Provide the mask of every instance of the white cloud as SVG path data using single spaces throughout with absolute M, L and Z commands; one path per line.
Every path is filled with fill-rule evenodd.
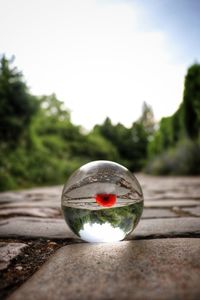
M 111 225 L 110 223 L 106 222 L 102 224 L 95 223 L 91 224 L 92 223 L 85 223 L 83 227 L 84 228 L 80 230 L 79 234 L 81 238 L 82 239 L 88 242 L 96 243 L 103 242 L 116 242 L 121 240 L 125 238 L 126 234 L 121 228 L 117 227 L 116 228 Z
M 0 15 L 0 32 L 3 51 L 9 54 L 16 54 L 16 64 L 23 70 L 28 83 L 33 93 L 42 94 L 55 92 L 62 101 L 63 99 L 72 112 L 72 119 L 77 123 L 82 124 L 88 128 L 98 122 L 102 122 L 109 115 L 114 122 L 121 122 L 129 126 L 139 115 L 141 110 L 142 102 L 146 101 L 152 105 L 157 119 L 165 115 L 173 113 L 181 100 L 185 66 L 172 62 L 173 56 L 162 32 L 142 32 L 138 30 L 140 22 L 144 22 L 137 8 L 128 3 L 98 2 L 91 0 L 80 1 L 48 0 L 38 1 L 12 0 L 0 1 L 2 9 Z

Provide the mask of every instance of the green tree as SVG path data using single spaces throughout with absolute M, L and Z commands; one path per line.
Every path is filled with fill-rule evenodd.
M 142 108 L 142 113 L 141 115 L 136 122 L 134 122 L 131 129 L 132 143 L 132 158 L 131 162 L 132 164 L 130 167 L 131 170 L 137 170 L 135 171 L 141 170 L 144 166 L 145 165 L 148 154 L 148 145 L 150 140 L 151 140 L 155 130 L 155 123 L 153 111 L 151 107 L 145 102 L 144 101 Z
M 9 143 L 16 144 L 22 136 L 24 132 L 26 132 L 29 125 L 32 117 L 35 113 L 37 111 L 38 105 L 34 97 L 29 94 L 27 87 L 23 79 L 22 74 L 18 71 L 16 67 L 11 67 L 13 60 L 9 60 L 3 55 L 0 61 L 0 141 Z
M 183 107 L 182 102 L 179 108 L 174 114 L 172 117 L 171 123 L 172 129 L 172 137 L 173 145 L 175 145 L 178 141 L 184 137 L 185 133 L 184 123 L 183 118 Z
M 162 118 L 159 124 L 159 127 L 152 140 L 148 145 L 149 161 L 146 168 L 147 172 L 158 174 L 199 174 L 200 170 L 200 165 L 199 154 L 200 144 L 199 140 L 200 134 L 200 64 L 194 64 L 189 68 L 185 78 L 183 101 L 177 111 L 170 117 Z
M 148 136 L 149 137 L 154 133 L 155 127 L 155 123 L 153 111 L 150 105 L 149 105 L 145 102 L 144 101 L 142 108 L 142 112 L 141 116 L 138 120 L 138 124 L 139 123 L 142 125 Z
M 154 131 L 154 120 L 153 113 L 151 107 L 144 103 L 142 108 L 142 112 L 141 116 L 130 128 L 126 128 L 123 124 L 119 123 L 115 125 L 112 124 L 110 118 L 106 118 L 102 125 L 96 125 L 94 130 L 96 130 L 105 138 L 116 148 L 118 155 L 118 161 L 126 166 L 133 171 L 137 171 L 141 169 L 144 165 L 145 161 L 147 157 L 147 148 L 148 142 Z
M 193 139 L 198 137 L 200 130 L 200 64 L 193 64 L 188 70 L 187 74 L 185 78 L 185 84 L 183 100 L 183 114 L 186 131 L 189 137 Z

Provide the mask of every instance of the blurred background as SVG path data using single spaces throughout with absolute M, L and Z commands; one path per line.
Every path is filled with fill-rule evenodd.
M 143 171 L 151 174 L 180 175 L 200 175 L 200 0 L 98 0 L 37 0 L 33 1 L 19 0 L 0 0 L 0 191 L 18 189 L 33 186 L 63 184 L 72 171 L 88 161 L 105 159 L 118 162 L 135 172 Z

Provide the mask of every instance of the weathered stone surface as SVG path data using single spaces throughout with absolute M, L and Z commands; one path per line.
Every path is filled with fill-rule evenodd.
M 61 215 L 61 211 L 60 209 L 44 207 L 39 208 L 35 207 L 28 208 L 24 207 L 15 207 L 10 208 L 5 208 L 0 210 L 0 217 L 5 217 L 16 216 L 29 216 L 46 218 L 55 217 L 60 217 Z
M 177 216 L 175 212 L 169 210 L 169 209 L 153 208 L 147 208 L 145 207 L 143 211 L 142 218 L 146 219 L 147 218 L 160 218 L 175 217 Z
M 162 176 L 150 176 L 142 174 L 136 174 L 137 177 L 142 186 L 145 198 L 146 199 L 162 199 L 166 198 L 171 199 L 200 199 L 200 177 L 187 177 L 181 176 L 183 177 L 169 176 L 170 177 Z
M 0 270 L 3 270 L 7 268 L 13 258 L 17 257 L 20 253 L 21 255 L 21 250 L 28 246 L 27 245 L 23 243 L 12 243 L 0 242 Z
M 176 200 L 164 199 L 162 200 L 154 200 L 156 201 L 148 200 L 144 201 L 144 206 L 149 208 L 158 207 L 162 208 L 177 207 L 185 207 L 200 206 L 200 201 L 198 200 Z
M 18 217 L 14 217 L 16 218 L 11 218 L 0 221 L 0 237 L 13 238 L 39 238 L 58 239 L 73 238 L 77 238 L 69 229 L 63 219 L 44 219 L 38 218 Z M 130 236 L 129 239 L 135 238 L 154 237 L 166 237 L 172 236 L 172 237 L 189 235 L 191 234 L 196 235 L 200 234 L 200 218 L 184 217 L 181 218 L 170 218 L 144 219 L 140 221 L 137 227 Z
M 52 238 L 56 239 L 67 238 L 76 238 L 70 230 L 63 219 L 46 219 L 26 217 L 14 217 L 16 218 L 11 218 L 0 221 L 0 237 L 13 238 L 17 238 L 15 237 L 22 238 L 46 238 L 50 239 Z
M 179 200 L 183 199 L 182 200 L 186 199 L 185 200 L 191 199 L 192 200 L 200 200 L 199 194 L 197 193 L 188 192 L 186 193 L 179 191 L 174 190 L 173 192 L 161 190 L 158 194 L 156 191 L 148 191 L 144 192 L 144 198 L 147 200 L 163 200 L 168 199 Z
M 182 299 L 186 300 L 193 299 L 199 299 L 200 293 L 199 277 L 200 262 L 199 258 L 200 246 L 199 239 L 163 239 L 140 241 L 121 242 L 110 244 L 89 244 L 69 245 L 60 249 L 39 271 L 35 273 L 31 279 L 23 285 L 13 294 L 8 298 L 11 300 L 39 300 L 44 299 L 55 300 L 70 299 L 74 300 L 95 299 L 143 299 L 154 300 L 171 299 L 169 300 Z
M 180 209 L 182 210 L 189 213 L 190 214 L 194 216 L 200 216 L 200 206 L 196 207 L 190 207 Z
M 195 236 L 196 235 L 200 235 L 200 220 L 199 218 L 187 217 L 184 217 L 180 218 L 167 218 L 153 219 L 149 219 L 141 220 L 136 228 L 131 234 L 129 238 L 134 238 L 134 237 L 138 238 L 151 237 L 173 237 L 191 235 Z
M 55 200 L 56 201 L 48 200 L 42 200 L 42 198 L 40 202 L 39 199 L 36 203 L 36 201 L 30 201 L 28 200 L 26 201 L 12 202 L 4 204 L 0 204 L 0 206 L 2 209 L 11 208 L 30 208 L 28 209 L 35 208 L 45 208 L 43 207 L 49 208 L 53 208 L 60 209 L 61 205 L 61 201 Z
M 55 186 L 51 187 L 48 187 L 34 188 L 26 190 L 23 190 L 15 192 L 16 191 L 10 192 L 4 192 L 0 193 L 0 203 L 14 202 L 25 201 L 40 201 L 44 199 L 51 200 L 60 200 L 60 196 L 62 191 L 62 186 Z

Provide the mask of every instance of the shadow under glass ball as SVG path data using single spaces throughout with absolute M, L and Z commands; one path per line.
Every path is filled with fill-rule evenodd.
M 122 240 L 135 228 L 140 219 L 143 208 L 143 195 L 140 185 L 134 175 L 124 167 L 116 163 L 108 161 L 94 161 L 83 166 L 75 172 L 72 175 L 64 186 L 62 194 L 62 209 L 65 220 L 69 227 L 77 236 L 86 241 L 91 242 L 110 242 Z

